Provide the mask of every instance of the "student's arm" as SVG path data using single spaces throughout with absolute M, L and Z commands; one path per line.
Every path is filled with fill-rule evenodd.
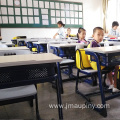
M 0 40 L 2 40 L 2 37 L 0 35 Z
M 108 35 L 109 38 L 116 38 L 116 36 L 112 35 Z
M 54 40 L 58 34 L 57 32 L 53 37 Z

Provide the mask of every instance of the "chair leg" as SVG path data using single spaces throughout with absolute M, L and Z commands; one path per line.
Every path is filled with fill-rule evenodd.
M 61 95 L 61 91 L 60 87 L 61 89 L 60 83 L 60 79 L 58 78 L 56 82 L 57 90 L 57 96 L 58 110 L 59 116 L 59 120 L 63 120 L 63 118 L 62 105 Z
M 41 120 L 39 112 L 38 103 L 38 98 L 36 93 L 35 97 L 36 109 L 36 114 L 37 120 Z
M 29 102 L 30 106 L 33 107 L 33 100 L 32 98 Z
M 76 83 L 76 87 L 75 90 L 77 94 L 78 88 L 78 83 L 79 79 L 78 81 L 79 77 L 79 68 L 77 71 L 77 76 Z

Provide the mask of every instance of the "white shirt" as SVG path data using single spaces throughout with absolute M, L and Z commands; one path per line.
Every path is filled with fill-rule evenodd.
M 118 37 L 120 36 L 120 34 L 117 30 L 111 29 L 108 35 L 112 35 Z
M 62 27 L 60 28 L 59 29 L 57 33 L 59 34 L 59 37 L 60 39 L 65 38 L 65 32 L 64 27 Z
M 0 42 L 0 48 L 7 48 L 7 45 L 3 44 Z

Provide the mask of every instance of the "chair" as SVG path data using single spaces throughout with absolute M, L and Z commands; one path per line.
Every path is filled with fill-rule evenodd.
M 5 88 L 3 86 L 3 90 L 1 87 L 0 92 L 0 106 L 10 104 L 17 103 L 25 101 L 30 101 L 31 108 L 32 106 L 33 108 L 33 99 L 35 99 L 36 111 L 36 115 L 38 120 L 40 119 L 38 107 L 37 91 L 36 88 L 37 88 L 33 83 L 32 85 L 20 86 L 19 87 Z M 2 51 L 0 52 L 0 56 L 5 56 L 14 55 L 18 54 L 16 55 L 25 54 L 31 54 L 31 52 L 27 50 L 13 50 L 9 51 Z M 2 73 L 0 73 L 1 77 L 0 78 L 0 87 L 2 83 L 7 84 L 9 84 L 7 79 L 9 78 L 7 77 L 11 77 L 7 74 L 4 76 L 3 74 L 6 74 L 4 73 L 2 74 Z
M 93 95 L 101 93 L 99 92 L 95 92 L 87 94 L 85 94 L 79 91 L 78 87 L 79 79 L 79 73 L 85 74 L 86 76 L 84 77 L 89 77 L 93 78 L 91 80 L 87 80 L 87 83 L 92 84 L 94 86 L 98 85 L 97 84 L 97 73 L 98 75 L 97 70 L 93 70 L 91 67 L 91 65 L 90 65 L 86 54 L 85 53 L 84 49 L 78 49 L 76 52 L 76 60 L 77 74 L 76 86 L 75 89 L 76 93 L 80 95 L 88 101 L 89 101 L 91 100 L 87 97 L 90 95 Z M 106 77 L 106 74 L 110 72 L 111 71 L 106 71 L 102 70 L 102 74 L 105 74 L 104 79 L 103 85 L 106 87 L 105 81 Z M 85 82 L 81 80 L 80 82 Z

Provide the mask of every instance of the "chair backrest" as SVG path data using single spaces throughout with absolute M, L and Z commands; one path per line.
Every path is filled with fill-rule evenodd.
M 83 49 L 78 49 L 76 52 L 76 67 L 81 70 L 89 68 L 91 68 L 91 66 L 88 59 L 87 55 L 85 54 L 85 50 Z

